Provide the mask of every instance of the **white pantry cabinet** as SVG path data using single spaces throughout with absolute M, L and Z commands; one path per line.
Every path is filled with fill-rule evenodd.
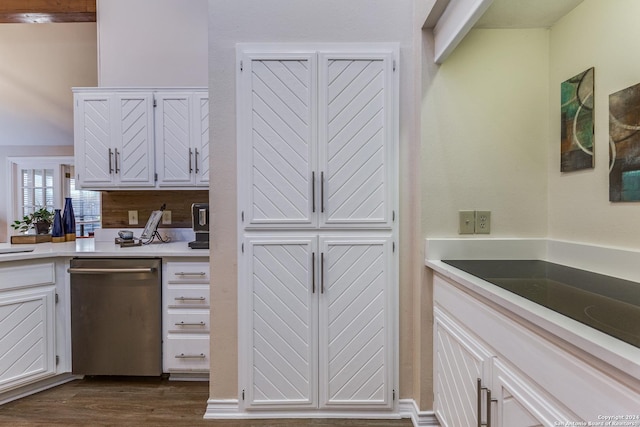
M 207 91 L 191 92 L 164 92 L 160 91 L 155 93 L 156 110 L 156 167 L 158 175 L 158 185 L 162 187 L 189 186 L 208 186 L 209 180 L 209 110 L 208 95 Z
M 207 187 L 209 178 L 208 117 L 208 94 L 207 89 L 147 88 L 74 88 L 74 142 L 76 177 L 78 187 L 89 189 L 150 189 L 168 186 L 186 188 L 201 186 Z
M 553 341 L 549 336 L 495 308 L 449 281 L 436 274 L 434 280 L 434 410 L 442 427 L 476 426 L 481 424 L 490 427 L 523 427 L 569 425 L 569 423 L 598 423 L 606 415 L 632 415 L 637 412 L 640 390 L 628 387 L 629 382 L 619 381 L 617 369 L 601 363 L 597 366 L 576 354 L 576 350 L 565 349 L 562 341 Z
M 164 259 L 163 264 L 163 371 L 170 374 L 172 378 L 191 378 L 198 377 L 208 381 L 208 376 L 210 360 L 209 340 L 210 324 L 210 296 L 209 289 L 210 277 L 209 262 L 201 260 L 178 260 Z
M 367 408 L 388 409 L 393 406 L 394 366 L 393 338 L 394 316 L 392 243 L 390 237 L 320 237 L 309 235 L 287 238 L 249 237 L 244 244 L 246 255 L 244 268 L 246 276 L 240 296 L 244 313 L 241 327 L 244 332 L 241 371 L 246 410 L 279 407 L 318 409 Z
M 248 45 L 238 45 L 237 58 L 239 237 L 241 243 L 239 270 L 240 409 L 262 416 L 276 409 L 296 410 L 301 417 L 316 410 L 328 415 L 355 413 L 362 417 L 380 415 L 396 410 L 397 369 L 397 254 L 394 247 L 397 234 L 397 95 L 398 73 L 394 65 L 398 54 L 397 45 L 381 44 L 351 45 Z
M 16 263 L 0 263 L 0 349 L 0 393 L 55 375 L 56 371 L 56 355 L 55 298 L 56 292 L 54 262 L 43 262 L 32 264 L 20 262 Z

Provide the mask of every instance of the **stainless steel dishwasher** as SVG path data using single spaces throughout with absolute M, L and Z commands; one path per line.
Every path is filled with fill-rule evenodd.
M 72 351 L 72 370 L 73 374 L 94 375 L 157 376 L 162 374 L 161 301 L 161 260 L 154 258 L 73 258 L 70 263 Z

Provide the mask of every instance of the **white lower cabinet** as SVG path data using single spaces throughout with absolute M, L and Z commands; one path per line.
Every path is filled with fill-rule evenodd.
M 638 407 L 639 389 L 628 388 L 624 381 L 617 380 L 616 368 L 604 365 L 594 367 L 564 348 L 561 341 L 556 342 L 535 332 L 504 313 L 492 308 L 456 285 L 436 275 L 434 281 L 434 410 L 442 427 L 524 427 L 569 425 L 600 421 L 602 416 L 617 414 L 635 414 Z
M 55 283 L 54 262 L 49 262 L 32 265 L 27 263 L 5 264 L 0 269 L 0 393 L 24 385 L 55 375 L 56 369 L 55 297 L 56 293 Z
M 251 410 L 287 408 L 308 409 L 389 409 L 393 407 L 394 362 L 392 273 L 393 269 L 392 245 L 390 237 L 338 237 L 310 235 L 286 237 L 246 237 L 244 244 L 244 276 L 240 280 L 241 388 L 244 409 Z
M 210 365 L 209 334 L 210 330 L 209 291 L 209 263 L 205 261 L 164 261 L 163 266 L 163 298 L 164 302 L 163 323 L 163 371 L 173 376 L 199 376 L 207 380 Z

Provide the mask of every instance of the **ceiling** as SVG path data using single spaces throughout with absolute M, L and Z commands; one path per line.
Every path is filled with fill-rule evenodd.
M 65 22 L 96 22 L 96 0 L 0 0 L 0 23 L 54 23 Z
M 473 28 L 548 28 L 573 9 L 584 0 L 494 0 L 491 5 L 475 24 Z

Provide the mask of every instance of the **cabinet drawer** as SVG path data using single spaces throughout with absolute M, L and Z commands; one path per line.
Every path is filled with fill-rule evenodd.
M 48 262 L 44 263 L 20 263 L 0 268 L 0 290 L 4 290 L 32 286 L 37 286 L 55 284 L 55 267 L 53 262 Z
M 170 287 L 167 289 L 166 302 L 168 308 L 178 308 L 182 307 L 197 308 L 209 308 L 210 295 L 209 294 L 209 288 L 201 286 L 197 287 L 179 286 L 181 287 Z
M 209 353 L 209 340 L 208 336 L 200 338 L 192 338 L 194 337 L 185 338 L 178 336 L 171 336 L 166 340 L 165 365 L 165 371 L 169 372 L 176 371 L 209 371 L 210 360 Z
M 167 265 L 167 280 L 169 284 L 182 283 L 209 283 L 210 279 L 209 263 L 205 262 L 169 262 Z
M 167 316 L 167 329 L 169 333 L 208 333 L 210 318 L 208 310 L 171 310 Z

